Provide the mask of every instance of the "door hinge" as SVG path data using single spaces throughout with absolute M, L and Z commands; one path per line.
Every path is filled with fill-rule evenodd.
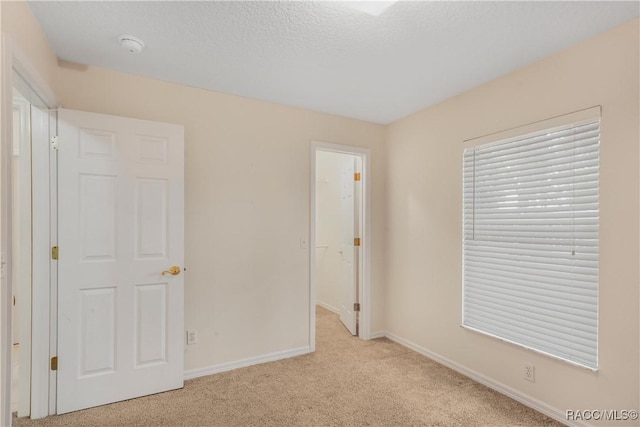
M 354 246 L 359 247 L 361 245 L 361 241 L 360 238 L 354 238 Z
M 356 172 L 355 174 L 354 172 L 354 181 L 361 181 L 361 174 L 360 172 Z
M 50 366 L 52 371 L 57 371 L 58 367 L 58 358 L 59 357 L 55 356 L 51 358 Z
M 53 246 L 51 249 L 51 258 L 54 260 L 58 260 L 59 254 L 58 246 Z
M 356 312 L 360 312 L 360 303 L 354 303 L 354 311 Z
M 56 134 L 56 136 L 52 136 L 50 141 L 51 147 L 52 149 L 57 151 L 59 146 L 59 138 Z

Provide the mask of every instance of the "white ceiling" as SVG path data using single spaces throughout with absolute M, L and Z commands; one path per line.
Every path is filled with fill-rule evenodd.
M 65 60 L 243 96 L 381 123 L 388 123 L 533 62 L 638 16 L 639 2 L 580 2 L 399 1 L 377 17 L 346 7 L 347 2 L 199 1 L 122 2 L 100 1 L 65 2 L 53 1 L 29 1 L 31 8 L 43 27 L 58 57 Z M 130 54 L 119 46 L 118 37 L 121 33 L 137 36 L 145 42 L 146 49 L 139 55 Z

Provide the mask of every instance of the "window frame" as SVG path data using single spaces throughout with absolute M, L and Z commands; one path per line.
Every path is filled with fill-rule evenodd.
M 554 132 L 564 129 L 568 129 L 597 120 L 600 126 L 598 136 L 599 146 L 601 145 L 602 125 L 601 105 L 539 121 L 526 125 L 508 129 L 507 130 L 465 140 L 462 145 L 463 170 L 461 175 L 462 179 L 462 257 L 461 327 L 479 334 L 485 335 L 552 358 L 593 371 L 598 371 L 599 367 L 599 309 L 600 269 L 599 260 L 596 275 L 596 298 L 595 317 L 596 321 L 595 354 L 595 365 L 590 365 L 566 358 L 496 334 L 491 332 L 473 327 L 465 323 L 465 302 L 466 294 L 465 290 L 466 282 L 465 266 L 467 262 L 465 226 L 465 173 L 464 166 L 466 149 L 481 147 L 485 148 L 494 145 L 518 141 L 547 133 Z M 598 201 L 598 230 L 600 222 L 600 207 Z M 600 187 L 600 175 L 598 171 L 597 186 Z M 600 148 L 598 148 L 598 164 L 601 156 Z M 600 237 L 598 233 L 598 248 L 600 244 Z

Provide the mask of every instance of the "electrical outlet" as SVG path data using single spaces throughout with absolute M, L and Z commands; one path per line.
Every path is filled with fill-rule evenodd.
M 189 345 L 197 344 L 198 340 L 197 330 L 187 330 L 186 335 L 186 344 Z
M 529 380 L 527 381 L 535 382 L 535 367 L 534 365 L 529 363 L 525 363 L 524 368 L 524 379 Z

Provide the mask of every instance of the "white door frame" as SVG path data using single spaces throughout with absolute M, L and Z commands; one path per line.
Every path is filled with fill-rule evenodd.
M 1 248 L 6 262 L 5 275 L 0 285 L 0 358 L 2 362 L 0 368 L 0 425 L 11 426 L 11 329 L 11 255 L 12 245 L 10 233 L 11 227 L 11 190 L 12 117 L 13 87 L 19 84 L 14 78 L 14 72 L 18 75 L 32 93 L 42 101 L 44 108 L 52 109 L 60 106 L 57 98 L 25 55 L 7 34 L 2 34 L 1 77 L 0 86 L 1 100 L 0 134 L 1 190 Z M 49 280 L 36 282 L 37 277 L 50 278 L 50 268 L 49 251 L 51 226 L 48 209 L 35 210 L 35 206 L 49 206 L 50 188 L 49 169 L 44 171 L 33 168 L 32 184 L 35 188 L 47 188 L 44 192 L 34 191 L 32 208 L 33 222 L 47 225 L 33 234 L 32 259 L 33 284 L 32 295 L 32 325 L 31 418 L 38 418 L 49 415 L 49 399 L 50 317 L 50 309 Z M 35 252 L 37 248 L 46 248 L 46 253 L 44 257 Z
M 364 340 L 371 340 L 371 246 L 371 184 L 370 149 L 356 147 L 311 140 L 310 173 L 310 237 L 309 241 L 310 269 L 309 345 L 311 352 L 315 351 L 316 343 L 316 295 L 317 289 L 316 276 L 317 272 L 316 259 L 316 155 L 317 151 L 325 151 L 360 156 L 362 160 L 361 182 L 362 186 L 362 201 L 363 211 L 361 217 L 363 234 L 361 238 L 362 243 L 359 261 L 359 287 L 358 291 L 361 309 L 359 316 L 359 337 Z

